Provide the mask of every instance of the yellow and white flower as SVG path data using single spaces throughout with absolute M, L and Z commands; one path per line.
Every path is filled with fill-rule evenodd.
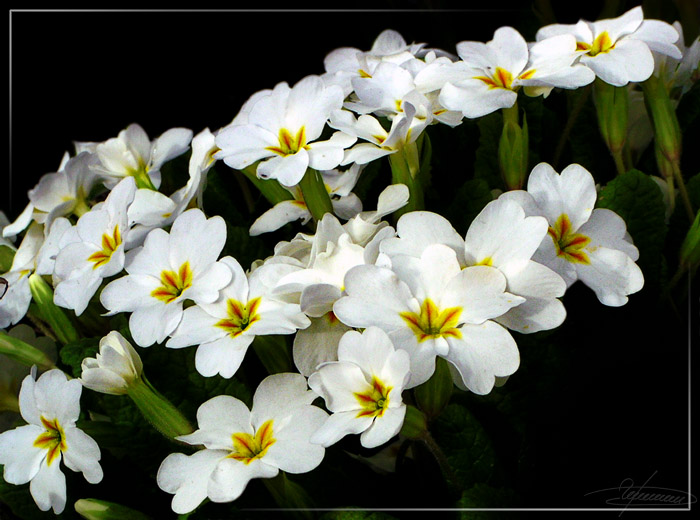
M 100 448 L 93 439 L 75 426 L 80 412 L 80 396 L 83 388 L 79 380 L 69 380 L 62 371 L 55 369 L 42 374 L 37 380 L 34 372 L 24 379 L 20 392 L 19 400 L 21 415 L 28 424 L 0 434 L 0 464 L 4 465 L 3 477 L 6 482 L 18 485 L 30 482 L 29 490 L 38 507 L 43 511 L 53 510 L 56 515 L 64 511 L 66 501 L 66 484 L 65 477 L 60 468 L 61 461 L 71 470 L 82 473 L 88 482 L 94 484 L 102 481 L 103 473 L 100 464 Z
M 130 384 L 141 376 L 143 369 L 143 365 L 140 357 L 131 344 L 117 331 L 112 331 L 100 340 L 98 353 L 95 358 L 85 358 L 82 362 L 81 382 L 85 387 L 95 391 L 115 395 L 122 395 L 127 393 Z

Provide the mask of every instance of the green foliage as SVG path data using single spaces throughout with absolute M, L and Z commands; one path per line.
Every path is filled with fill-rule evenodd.
M 457 191 L 454 199 L 444 212 L 444 216 L 448 219 L 456 230 L 464 237 L 470 224 L 479 213 L 493 198 L 488 182 L 484 179 L 478 178 L 468 180 L 461 185 Z

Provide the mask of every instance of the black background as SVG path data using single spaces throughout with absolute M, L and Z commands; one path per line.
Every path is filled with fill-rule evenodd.
M 215 130 L 229 122 L 250 94 L 285 80 L 291 85 L 306 75 L 323 73 L 323 57 L 334 48 L 345 46 L 369 49 L 375 37 L 385 28 L 395 28 L 409 41 L 417 41 L 453 52 L 456 43 L 463 40 L 488 41 L 499 26 L 513 25 L 530 41 L 540 24 L 528 2 L 493 2 L 456 4 L 416 2 L 376 2 L 357 11 L 325 11 L 145 12 L 12 12 L 10 19 L 11 38 L 9 175 L 1 205 L 12 221 L 27 203 L 26 193 L 44 173 L 55 171 L 65 151 L 73 151 L 72 141 L 101 141 L 113 137 L 130 123 L 139 122 L 153 139 L 171 127 L 184 126 L 197 132 L 206 127 Z M 565 354 L 561 373 L 554 376 L 561 386 L 529 406 L 530 469 L 522 476 L 512 476 L 520 507 L 608 507 L 599 495 L 584 496 L 593 490 L 614 487 L 629 477 L 639 485 L 653 475 L 650 485 L 687 491 L 689 475 L 689 343 L 697 340 L 696 310 L 690 312 L 684 301 L 676 314 L 653 295 L 633 295 L 628 305 L 619 309 L 603 308 L 588 289 L 578 284 L 565 296 L 568 313 L 566 333 L 555 331 L 553 337 Z M 604 2 L 578 2 L 573 10 L 569 2 L 554 2 L 558 22 L 575 23 L 579 18 L 596 19 Z M 548 364 L 529 357 L 526 347 L 520 349 L 527 371 L 512 377 L 541 377 Z M 620 12 L 639 2 L 621 3 Z M 425 11 L 426 7 L 451 10 Z

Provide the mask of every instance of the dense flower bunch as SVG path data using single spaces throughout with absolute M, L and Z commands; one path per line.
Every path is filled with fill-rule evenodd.
M 0 458 L 6 483 L 25 484 L 40 509 L 62 513 L 68 496 L 61 463 L 93 484 L 103 479 L 98 443 L 81 429 L 81 390 L 128 397 L 157 430 L 174 442 L 153 483 L 172 496 L 172 510 L 180 515 L 194 511 L 203 501 L 232 502 L 244 492 L 250 480 L 310 472 L 322 463 L 326 449 L 353 434 L 365 448 L 387 447 L 396 436 L 428 439 L 427 419 L 438 415 L 456 389 L 484 396 L 520 368 L 518 337 L 558 328 L 568 316 L 562 298 L 575 281 L 590 287 L 601 304 L 618 308 L 645 286 L 638 253 L 621 215 L 599 205 L 599 187 L 588 169 L 573 163 L 558 171 L 545 161 L 528 168 L 528 129 L 517 104 L 521 94 L 548 97 L 553 90 L 593 88 L 602 135 L 624 174 L 618 118 L 630 115 L 608 100 L 610 90 L 644 92 L 662 171 L 661 186 L 672 194 L 681 186 L 678 142 L 660 122 L 659 91 L 676 100 L 697 80 L 700 43 L 685 47 L 679 25 L 645 19 L 639 6 L 614 19 L 542 27 L 532 43 L 510 27 L 498 28 L 489 42 L 464 41 L 456 45 L 457 55 L 406 41 L 392 29 L 381 33 L 369 51 L 340 47 L 326 56 L 324 73 L 254 93 L 229 125 L 214 132 L 174 128 L 153 139 L 136 123 L 105 142 L 82 142 L 29 192 L 29 204 L 17 219 L 3 227 L 3 247 L 13 255 L 1 274 L 0 326 L 4 329 L 29 319 L 66 349 L 97 330 L 102 338 L 80 362 L 72 379 L 29 339 L 2 333 L 2 352 L 28 367 L 1 389 L 7 402 L 22 384 L 14 408 L 28 424 L 0 433 Z M 497 149 L 504 190 L 495 191 L 462 234 L 444 215 L 425 209 L 426 167 L 430 163 L 429 132 L 434 125 L 452 126 L 499 111 L 503 114 L 503 133 Z M 289 339 L 293 371 L 273 369 L 284 348 L 254 350 L 271 374 L 258 382 L 251 402 L 233 395 L 215 395 L 197 405 L 196 427 L 145 378 L 144 348 L 196 349 L 191 369 L 206 378 L 234 379 L 246 371 L 252 345 L 269 345 L 265 339 Z M 271 204 L 248 229 L 252 237 L 302 224 L 306 230 L 276 244 L 272 254 L 246 265 L 226 252 L 231 223 L 206 209 L 207 176 L 217 161 L 220 175 L 239 175 Z M 353 191 L 368 167 L 387 157 L 392 179 L 380 187 L 376 201 L 362 201 Z M 186 183 L 171 192 L 160 191 L 170 166 L 180 157 L 189 157 Z M 289 481 L 285 493 L 270 488 L 281 506 L 293 502 Z M 77 509 L 93 515 L 90 504 L 80 502 Z M 681 200 L 695 219 L 691 203 Z

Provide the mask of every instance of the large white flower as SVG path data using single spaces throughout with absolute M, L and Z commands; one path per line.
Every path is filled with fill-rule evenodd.
M 0 434 L 0 464 L 4 465 L 3 477 L 6 482 L 19 485 L 30 482 L 29 490 L 38 507 L 44 512 L 52 508 L 55 514 L 60 514 L 64 509 L 66 502 L 66 486 L 65 477 L 60 469 L 60 461 L 73 471 L 82 472 L 87 481 L 94 484 L 102 481 L 103 473 L 99 462 L 101 449 L 93 439 L 75 426 L 80 412 L 80 398 L 82 387 L 79 380 L 69 380 L 61 370 L 53 369 L 36 379 L 34 373 L 26 377 L 22 384 L 19 398 L 21 415 L 28 424 Z
M 125 259 L 124 244 L 129 232 L 127 210 L 132 201 L 136 192 L 136 185 L 133 178 L 125 178 L 117 184 L 109 194 L 104 202 L 82 216 L 75 226 L 63 232 L 59 240 L 62 247 L 55 258 L 54 273 L 60 281 L 55 287 L 54 300 L 57 305 L 75 310 L 76 315 L 81 315 L 87 307 L 91 298 L 99 287 L 103 279 L 118 274 L 123 268 Z
M 521 87 L 534 88 L 534 94 L 547 93 L 554 87 L 573 89 L 592 82 L 595 78 L 589 69 L 573 63 L 576 59 L 576 41 L 572 35 L 562 35 L 538 42 L 529 47 L 524 38 L 512 27 L 502 27 L 495 31 L 493 39 L 486 43 L 467 41 L 457 44 L 457 50 L 461 60 L 452 66 L 454 78 L 443 86 L 439 99 L 442 105 L 448 109 L 461 111 L 468 118 L 480 117 L 499 109 L 512 107 L 517 99 L 517 92 Z
M 636 263 L 639 253 L 627 232 L 624 220 L 609 209 L 594 209 L 597 196 L 594 179 L 586 169 L 577 164 L 568 165 L 559 175 L 548 163 L 539 163 L 529 175 L 527 191 L 517 190 L 504 193 L 501 197 L 515 200 L 522 206 L 527 214 L 544 216 L 548 222 L 548 235 L 543 240 L 533 258 L 557 272 L 570 287 L 577 279 L 593 289 L 601 303 L 611 306 L 622 306 L 628 301 L 628 295 L 640 291 L 644 283 L 643 275 Z
M 267 274 L 271 266 L 263 266 L 256 270 L 248 277 L 238 262 L 231 257 L 226 257 L 221 260 L 232 272 L 231 283 L 221 290 L 219 298 L 213 303 L 202 303 L 185 310 L 180 324 L 166 344 L 169 348 L 180 348 L 198 344 L 195 362 L 196 371 L 205 376 L 213 376 L 218 374 L 226 378 L 232 377 L 238 369 L 249 346 L 257 335 L 280 334 L 292 334 L 298 329 L 307 327 L 310 321 L 301 311 L 298 304 L 281 302 L 271 296 L 272 288 L 268 284 L 273 282 Z
M 371 265 L 358 266 L 350 270 L 345 277 L 345 295 L 334 304 L 333 311 L 342 322 L 353 327 L 378 326 L 388 333 L 397 348 L 408 351 L 411 358 L 411 379 L 407 387 L 414 387 L 428 380 L 435 370 L 435 357 L 439 355 L 454 365 L 467 388 L 476 393 L 483 394 L 490 392 L 496 378 L 513 374 L 519 365 L 519 354 L 515 342 L 506 329 L 492 320 L 523 302 L 523 298 L 506 292 L 506 279 L 498 269 L 486 266 L 475 266 L 462 269 L 453 250 L 443 244 L 435 244 L 427 247 L 419 258 L 407 255 L 398 255 L 392 258 L 392 269 Z
M 497 268 L 506 276 L 508 292 L 524 297 L 525 301 L 494 320 L 510 329 L 523 333 L 531 333 L 560 326 L 566 316 L 565 308 L 558 298 L 564 295 L 566 285 L 559 275 L 547 267 L 531 259 L 542 241 L 547 235 L 548 224 L 545 218 L 536 216 L 526 216 L 524 210 L 514 201 L 501 199 L 491 202 L 479 213 L 470 226 L 464 239 L 460 237 L 448 220 L 433 212 L 411 212 L 402 216 L 397 223 L 397 238 L 389 237 L 380 244 L 380 250 L 391 257 L 401 253 L 419 257 L 430 244 L 441 243 L 453 249 L 461 266 L 487 265 Z
M 548 38 L 564 35 L 574 35 L 576 42 L 576 50 L 581 64 L 591 69 L 597 77 L 614 86 L 623 86 L 630 82 L 640 82 L 649 78 L 654 69 L 654 59 L 651 50 L 681 60 L 681 52 L 675 44 L 679 37 L 678 32 L 668 23 L 658 20 L 644 20 L 642 7 L 638 6 L 631 9 L 619 17 L 591 22 L 582 19 L 576 24 L 556 24 L 545 26 L 538 30 L 536 37 L 538 42 Z
M 281 471 L 292 473 L 304 473 L 316 468 L 324 457 L 325 449 L 308 441 L 328 416 L 322 409 L 311 405 L 317 394 L 307 389 L 306 379 L 299 374 L 286 373 L 269 376 L 261 382 L 255 393 L 251 410 L 242 402 L 234 397 L 221 395 L 210 399 L 199 407 L 197 414 L 198 430 L 176 439 L 191 445 L 203 445 L 203 449 L 189 456 L 179 453 L 170 454 L 158 469 L 157 480 L 160 489 L 173 494 L 172 509 L 179 514 L 190 513 L 207 497 L 214 502 L 230 502 L 240 497 L 251 478 L 273 478 Z
M 338 361 L 323 364 L 309 378 L 309 387 L 324 398 L 327 408 L 333 413 L 311 438 L 311 442 L 327 447 L 335 443 L 348 434 L 361 434 L 360 443 L 367 448 L 373 448 L 387 442 L 400 431 L 406 412 L 406 407 L 401 398 L 402 391 L 409 378 L 410 359 L 406 351 L 396 350 L 386 333 L 377 327 L 369 327 L 364 332 L 350 331 L 343 336 L 338 347 Z
M 129 321 L 130 330 L 134 340 L 139 346 L 148 346 L 156 342 L 161 343 L 177 327 L 182 317 L 184 300 L 188 299 L 198 303 L 212 303 L 218 298 L 220 290 L 231 281 L 231 270 L 217 260 L 226 240 L 225 221 L 217 216 L 208 219 L 200 209 L 191 209 L 181 214 L 174 222 L 169 233 L 161 229 L 154 229 L 147 236 L 144 245 L 129 252 L 125 268 L 128 274 L 109 283 L 101 293 L 100 300 L 110 315 L 120 312 L 132 312 Z
M 307 76 L 290 88 L 286 82 L 279 83 L 268 95 L 262 95 L 248 111 L 246 123 L 229 125 L 221 130 L 216 137 L 216 144 L 221 150 L 214 156 L 233 168 L 240 170 L 258 161 L 257 172 L 258 177 L 276 179 L 285 186 L 293 186 L 299 183 L 308 167 L 318 170 L 329 170 L 335 168 L 341 161 L 344 149 L 353 144 L 355 139 L 338 131 L 325 141 L 318 141 L 331 111 L 341 108 L 343 100 L 342 88 L 335 86 L 325 86 L 319 76 Z

